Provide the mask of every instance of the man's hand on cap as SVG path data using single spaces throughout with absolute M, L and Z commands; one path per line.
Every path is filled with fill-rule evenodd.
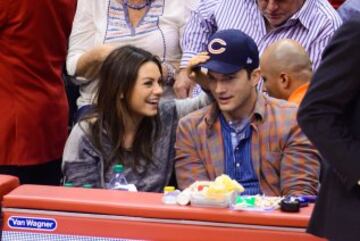
M 188 67 L 186 68 L 187 72 L 188 78 L 194 82 L 195 82 L 201 86 L 204 90 L 208 90 L 208 83 L 206 73 L 203 73 L 199 65 L 208 61 L 210 57 L 207 52 L 202 52 L 197 55 L 193 57 L 189 60 Z

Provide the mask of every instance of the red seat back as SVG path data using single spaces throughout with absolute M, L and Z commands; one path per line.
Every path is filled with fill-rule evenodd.
M 329 1 L 335 9 L 336 9 L 346 0 L 329 0 Z

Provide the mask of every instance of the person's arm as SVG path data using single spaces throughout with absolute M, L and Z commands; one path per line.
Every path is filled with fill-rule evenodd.
M 176 110 L 178 118 L 180 118 L 192 112 L 202 108 L 212 103 L 213 102 L 213 98 L 209 95 L 204 92 L 203 92 L 198 96 L 193 98 L 181 99 L 177 99 L 175 100 Z
M 179 121 L 176 136 L 175 151 L 176 149 L 175 165 L 176 175 L 178 187 L 182 190 L 186 188 L 196 181 L 200 181 L 201 180 L 206 181 L 210 180 L 206 170 L 204 161 L 200 159 L 197 149 L 196 142 L 196 138 L 199 138 L 195 133 L 194 128 L 188 120 L 183 119 Z
M 175 77 L 175 81 L 173 87 L 175 94 L 177 98 L 186 98 L 191 96 L 191 91 L 195 84 L 189 79 L 186 73 L 186 69 L 180 68 L 176 74 Z
M 360 163 L 358 160 L 360 156 L 360 140 L 353 137 L 353 132 L 350 128 L 351 121 L 350 120 L 351 115 L 348 109 L 349 106 L 353 106 L 355 101 L 359 99 L 360 87 L 360 83 L 359 79 L 360 73 L 360 55 L 358 51 L 360 48 L 360 18 L 357 18 L 344 24 L 335 34 L 333 38 L 324 52 L 323 61 L 314 76 L 309 89 L 302 102 L 298 115 L 298 120 L 301 127 L 305 133 L 318 149 L 326 161 L 330 163 L 331 168 L 336 172 L 340 179 L 348 189 L 352 189 L 360 179 Z
M 77 8 L 69 41 L 69 47 L 66 65 L 68 74 L 74 76 L 80 76 L 85 78 L 73 78 L 76 85 L 77 84 L 84 84 L 92 80 L 98 69 L 100 64 L 109 51 L 102 51 L 102 46 L 96 48 L 96 42 L 95 38 L 96 34 L 96 27 L 94 21 L 96 21 L 95 17 L 93 14 L 95 1 L 82 0 L 78 0 Z M 107 50 L 105 45 L 104 50 Z
M 189 60 L 188 65 L 186 69 L 186 75 L 195 82 L 199 84 L 205 91 L 199 95 L 193 98 L 181 99 L 175 100 L 176 107 L 177 113 L 178 118 L 181 118 L 189 113 L 199 109 L 206 106 L 213 102 L 213 99 L 211 95 L 208 90 L 208 82 L 207 78 L 206 73 L 203 73 L 199 67 L 197 67 L 200 63 L 204 63 L 210 58 L 206 52 L 202 52 Z
M 84 132 L 83 128 L 79 124 L 75 125 L 68 138 L 64 149 L 63 156 L 62 169 L 64 177 L 64 182 L 71 182 L 75 186 L 82 186 L 85 184 L 90 184 L 94 187 L 103 188 L 104 186 L 102 179 L 103 167 L 101 161 L 101 157 L 97 151 L 96 151 Z
M 103 62 L 110 53 L 114 50 L 114 46 L 105 44 L 104 45 L 100 45 L 93 48 L 82 54 L 78 60 L 76 67 L 76 76 L 84 77 L 88 80 L 92 80 L 96 79 L 100 70 L 101 66 Z
M 209 36 L 217 30 L 216 23 L 214 19 L 213 12 L 217 5 L 221 1 L 217 0 L 200 0 L 197 10 L 193 11 L 190 18 L 187 23 L 185 29 L 181 44 L 183 53 L 179 71 L 175 79 L 174 90 L 178 98 L 185 98 L 189 96 L 191 88 L 194 84 L 188 77 L 184 69 L 187 65 L 189 60 L 198 53 L 206 49 L 206 45 L 208 41 Z
M 308 139 L 294 120 L 294 124 L 290 131 L 289 135 L 287 138 L 285 146 L 281 153 L 280 172 L 281 191 L 282 195 L 292 195 L 296 196 L 303 195 L 316 195 L 318 191 L 321 160 L 320 154 Z

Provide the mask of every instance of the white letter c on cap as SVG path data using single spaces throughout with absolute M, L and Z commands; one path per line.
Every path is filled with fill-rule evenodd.
M 227 44 L 226 43 L 224 40 L 217 38 L 213 39 L 208 45 L 208 49 L 210 53 L 216 55 L 221 54 L 226 51 L 226 48 L 225 48 Z M 213 46 L 216 42 L 217 43 L 221 45 L 222 46 L 224 46 L 217 49 L 214 49 Z

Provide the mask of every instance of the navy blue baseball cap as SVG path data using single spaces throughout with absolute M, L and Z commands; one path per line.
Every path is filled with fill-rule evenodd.
M 252 38 L 243 32 L 239 30 L 231 29 L 223 30 L 214 33 L 209 39 L 207 49 L 210 57 L 208 61 L 204 63 L 199 65 L 200 66 L 206 68 L 211 71 L 222 74 L 231 74 L 239 71 L 242 69 L 247 69 L 252 70 L 258 68 L 259 64 L 259 52 L 256 44 Z

